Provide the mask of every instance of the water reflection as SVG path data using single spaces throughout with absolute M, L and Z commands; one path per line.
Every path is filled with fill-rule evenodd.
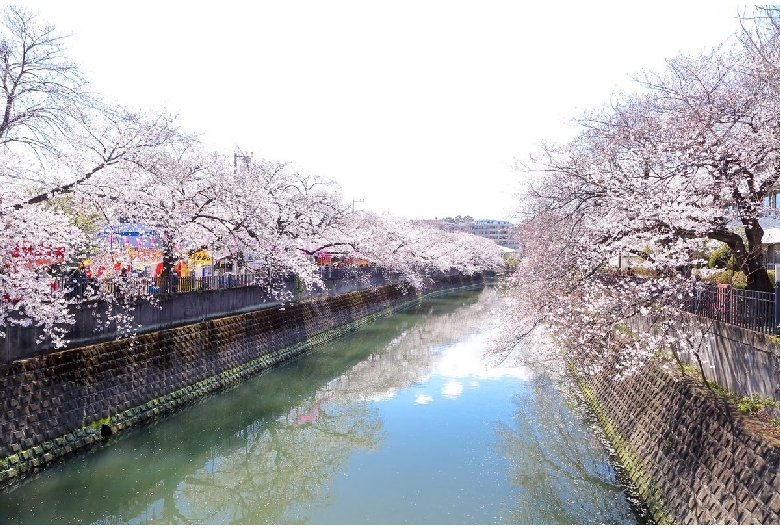
M 582 453 L 577 443 L 594 450 L 592 439 L 575 436 L 576 417 L 564 411 L 558 396 L 521 366 L 487 367 L 483 357 L 498 301 L 495 289 L 484 289 L 431 300 L 316 350 L 309 356 L 251 380 L 226 394 L 215 396 L 166 419 L 108 440 L 104 445 L 40 473 L 2 492 L 0 522 L 7 524 L 96 523 L 223 524 L 542 522 L 630 522 L 603 453 Z M 554 428 L 556 436 L 543 438 L 542 433 Z M 539 506 L 539 513 L 528 513 L 529 506 Z M 609 505 L 621 501 L 616 513 Z
M 646 516 L 641 506 L 631 505 L 637 500 L 627 498 L 625 491 L 618 483 L 615 471 L 594 431 L 594 424 L 583 419 L 582 405 L 574 394 L 574 389 L 543 374 L 538 374 L 531 382 L 524 393 L 515 397 L 516 410 L 512 424 L 499 423 L 496 427 L 498 435 L 498 446 L 509 462 L 509 480 L 517 487 L 515 500 L 507 518 L 513 524 L 629 524 Z

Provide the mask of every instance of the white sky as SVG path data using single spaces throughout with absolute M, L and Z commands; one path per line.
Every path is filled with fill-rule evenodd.
M 237 146 L 257 157 L 290 161 L 301 170 L 339 180 L 346 200 L 363 200 L 356 207 L 413 218 L 428 218 L 470 214 L 476 218 L 511 218 L 519 174 L 511 169 L 515 159 L 525 159 L 544 140 L 562 140 L 574 133 L 566 121 L 609 100 L 611 93 L 633 89 L 629 77 L 645 69 L 660 70 L 664 59 L 681 53 L 692 54 L 722 42 L 738 29 L 737 5 L 703 4 L 675 5 L 639 3 L 579 4 L 472 1 L 381 1 L 169 2 L 29 2 L 30 6 L 69 37 L 69 56 L 82 66 L 95 90 L 126 105 L 178 111 L 182 128 L 202 133 L 203 140 L 232 154 Z

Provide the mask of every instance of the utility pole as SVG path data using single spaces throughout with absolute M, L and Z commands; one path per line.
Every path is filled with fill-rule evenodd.
M 244 165 L 248 168 L 252 158 L 254 152 L 251 152 L 247 155 L 234 153 L 234 176 L 237 171 L 237 164 L 239 159 L 241 159 Z

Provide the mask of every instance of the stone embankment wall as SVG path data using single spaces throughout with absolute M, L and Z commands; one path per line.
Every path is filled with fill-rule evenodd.
M 97 442 L 119 431 L 177 409 L 213 392 L 232 387 L 245 378 L 285 362 L 319 344 L 349 332 L 419 298 L 415 290 L 406 286 L 390 285 L 329 298 L 279 306 L 103 343 L 50 353 L 0 364 L 0 485 L 77 449 Z M 440 280 L 435 289 L 439 291 L 479 283 L 481 277 Z
M 762 423 L 739 411 L 730 403 L 694 380 L 669 371 L 656 362 L 645 365 L 639 374 L 624 378 L 610 371 L 587 375 L 580 373 L 577 377 L 586 398 L 597 415 L 628 476 L 636 486 L 655 520 L 660 523 L 693 524 L 780 524 L 780 442 Z

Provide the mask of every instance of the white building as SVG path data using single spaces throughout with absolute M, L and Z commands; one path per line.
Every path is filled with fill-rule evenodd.
M 488 238 L 494 241 L 500 246 L 507 247 L 516 250 L 519 248 L 518 242 L 515 236 L 514 225 L 508 221 L 484 219 L 478 219 L 472 224 L 471 229 L 472 234 Z
M 515 233 L 515 225 L 507 221 L 487 219 L 479 219 L 472 222 L 467 222 L 455 223 L 436 219 L 438 220 L 427 220 L 426 223 L 432 224 L 443 230 L 450 232 L 463 231 L 493 240 L 500 246 L 509 248 L 516 251 L 520 248 Z

